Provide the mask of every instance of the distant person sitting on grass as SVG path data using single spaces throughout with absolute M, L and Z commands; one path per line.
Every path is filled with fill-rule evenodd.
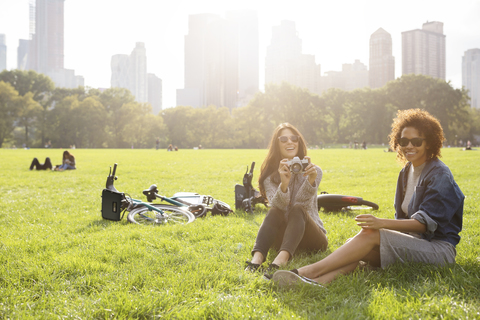
M 258 232 L 252 252 L 252 260 L 246 262 L 246 271 L 256 272 L 266 259 L 269 249 L 274 247 L 279 253 L 268 267 L 266 272 L 270 272 L 286 264 L 297 251 L 322 251 L 326 250 L 328 243 L 325 229 L 319 215 L 317 205 L 317 193 L 322 176 L 322 170 L 307 157 L 307 148 L 304 138 L 295 127 L 288 123 L 283 123 L 276 128 L 272 136 L 266 158 L 262 164 L 259 179 L 260 194 L 267 199 L 271 206 Z M 288 161 L 295 157 L 308 160 L 307 166 L 300 173 L 292 173 Z
M 39 163 L 38 159 L 36 158 L 34 158 L 29 169 L 32 170 L 35 168 L 37 170 L 43 170 L 52 169 L 52 165 L 51 161 L 49 157 L 46 157 L 45 161 L 43 164 Z
M 63 153 L 63 156 L 62 165 L 57 166 L 53 169 L 56 171 L 58 171 L 71 170 L 76 169 L 75 162 L 75 156 L 68 151 L 66 149 Z
M 392 149 L 397 151 L 397 159 L 405 165 L 398 177 L 395 199 L 395 219 L 377 218 L 369 214 L 358 215 L 355 219 L 361 228 L 359 233 L 327 257 L 313 264 L 289 271 L 276 271 L 271 279 L 281 286 L 299 283 L 320 284 L 327 284 L 338 276 L 354 271 L 362 260 L 371 266 L 384 268 L 396 262 L 419 262 L 438 265 L 454 263 L 456 255 L 456 246 L 460 240 L 459 233 L 462 229 L 464 195 L 456 183 L 449 168 L 439 159 L 444 138 L 443 130 L 438 120 L 427 112 L 419 109 L 400 110 L 392 126 L 392 131 L 389 137 Z

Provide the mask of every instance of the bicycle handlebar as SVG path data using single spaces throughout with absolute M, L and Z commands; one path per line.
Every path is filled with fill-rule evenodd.
M 117 163 L 114 163 L 113 172 L 112 171 L 112 176 L 115 177 L 117 165 Z
M 113 173 L 111 168 L 110 166 L 110 171 L 106 181 L 106 189 L 116 192 L 118 192 L 118 191 L 114 186 L 114 181 L 118 178 L 115 176 L 117 165 L 117 163 L 115 163 L 113 169 Z

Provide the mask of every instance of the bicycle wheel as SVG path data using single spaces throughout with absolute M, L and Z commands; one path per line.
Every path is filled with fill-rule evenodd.
M 152 210 L 146 207 L 141 205 L 134 209 L 129 212 L 127 219 L 131 223 L 147 225 L 166 224 L 187 224 L 192 222 L 196 217 L 190 212 L 184 209 L 179 208 L 174 206 L 159 204 L 151 204 L 155 207 L 163 211 L 163 214 Z

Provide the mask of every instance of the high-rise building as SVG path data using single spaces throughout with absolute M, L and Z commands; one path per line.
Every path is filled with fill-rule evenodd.
M 208 50 L 204 60 L 205 68 L 205 101 L 204 105 L 214 105 L 218 107 L 226 106 L 231 109 L 237 107 L 239 82 L 238 69 L 238 39 L 236 36 L 236 26 L 230 21 L 223 18 L 210 22 L 207 28 L 206 43 Z
M 259 42 L 258 19 L 256 11 L 230 11 L 226 13 L 226 19 L 234 24 L 233 34 L 236 35 L 236 53 L 238 61 L 237 65 L 238 83 L 237 87 L 238 89 L 237 106 L 244 106 L 250 101 L 259 90 Z
M 227 12 L 225 20 L 216 14 L 198 14 L 189 16 L 189 33 L 185 37 L 185 77 L 183 89 L 177 89 L 177 105 L 186 105 L 196 107 L 214 105 L 219 107 L 225 106 L 231 109 L 246 104 L 249 100 L 258 90 L 258 72 L 259 68 L 258 53 L 258 21 L 256 13 L 252 11 L 234 11 Z
M 27 66 L 28 61 L 28 57 L 30 42 L 32 41 L 23 39 L 19 39 L 19 44 L 17 50 L 17 69 L 22 70 L 27 70 L 28 68 L 28 64 Z
M 370 38 L 369 69 L 369 86 L 373 89 L 383 87 L 387 82 L 395 79 L 395 60 L 392 54 L 392 36 L 382 28 L 380 28 L 372 34 Z
M 6 65 L 7 57 L 7 53 L 6 48 L 7 50 L 5 36 L 4 34 L 0 34 L 0 72 L 1 72 L 7 68 L 7 63 Z
M 141 42 L 137 42 L 135 47 L 132 52 L 130 56 L 129 62 L 130 74 L 129 80 L 130 80 L 129 88 L 132 93 L 136 98 L 136 101 L 141 102 L 148 102 L 147 66 L 147 62 L 145 45 Z
M 352 64 L 342 64 L 342 70 L 343 76 L 345 80 L 345 89 L 343 90 L 350 91 L 366 87 L 368 87 L 369 76 L 369 72 L 367 66 L 358 60 L 354 60 L 356 61 Z
M 462 59 L 462 84 L 469 92 L 470 100 L 470 104 L 472 108 L 480 109 L 480 49 L 478 48 L 466 50 Z
M 422 29 L 418 29 L 402 32 L 402 74 L 421 74 L 430 76 L 435 78 L 446 79 L 446 58 L 445 39 L 446 37 L 443 33 L 443 22 L 428 22 L 423 24 Z
M 64 69 L 64 0 L 36 0 L 35 9 L 35 32 L 33 38 L 33 46 L 32 46 L 35 62 L 33 69 L 38 72 L 45 74 L 54 69 Z
M 118 54 L 111 57 L 111 73 L 112 71 L 111 80 L 111 86 L 112 88 L 116 87 L 129 89 L 130 84 L 129 79 L 129 55 L 123 54 Z
M 329 71 L 325 73 L 326 75 L 321 77 L 321 93 L 331 88 L 335 88 L 340 89 L 346 91 L 351 91 L 356 89 L 363 88 L 368 86 L 369 76 L 369 72 L 367 66 L 363 63 L 357 60 L 352 64 L 342 64 L 342 71 Z
M 82 76 L 75 76 L 74 70 L 64 68 L 64 0 L 30 0 L 29 5 L 30 25 L 30 40 L 20 40 L 17 52 L 17 65 L 19 69 L 28 70 L 32 70 L 49 76 L 58 87 L 73 88 L 84 85 L 84 80 Z
M 216 20 L 220 19 L 220 15 L 210 14 L 197 14 L 189 16 L 189 29 L 187 34 L 184 39 L 185 46 L 184 67 L 184 89 L 177 89 L 176 104 L 185 106 L 200 107 L 206 105 L 205 91 L 206 89 L 206 70 L 205 61 L 209 50 L 205 40 L 207 33 L 209 23 Z
M 161 79 L 154 74 L 150 73 L 147 74 L 148 78 L 148 101 L 151 105 L 153 114 L 158 114 L 162 109 L 162 79 Z
M 296 30 L 295 22 L 291 21 L 281 21 L 281 25 L 272 27 L 272 38 L 271 43 L 267 48 L 267 52 L 265 62 L 265 82 L 267 85 L 271 83 L 276 84 L 287 82 L 293 85 L 307 89 L 313 93 L 320 93 L 320 85 L 321 67 L 316 64 L 314 55 L 302 54 L 302 42 Z
M 112 74 L 111 79 L 111 88 L 116 87 L 128 89 L 135 97 L 137 102 L 148 102 L 148 89 L 147 66 L 146 49 L 144 43 L 140 42 L 137 42 L 135 47 L 130 55 L 120 54 L 112 56 L 111 63 L 111 70 Z

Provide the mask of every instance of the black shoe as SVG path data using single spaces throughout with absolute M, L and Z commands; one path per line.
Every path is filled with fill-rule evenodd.
M 257 271 L 260 267 L 261 266 L 260 264 L 256 264 L 249 261 L 246 261 L 246 266 L 245 271 L 251 272 L 253 273 Z
M 277 270 L 281 267 L 280 266 L 276 264 L 272 263 L 266 268 L 268 269 L 264 270 L 268 273 L 272 273 L 272 274 Z
M 271 263 L 267 268 L 265 271 L 264 276 L 263 274 L 264 279 L 269 280 L 271 280 L 272 277 L 275 271 L 276 271 L 280 268 L 279 267 L 277 264 Z

